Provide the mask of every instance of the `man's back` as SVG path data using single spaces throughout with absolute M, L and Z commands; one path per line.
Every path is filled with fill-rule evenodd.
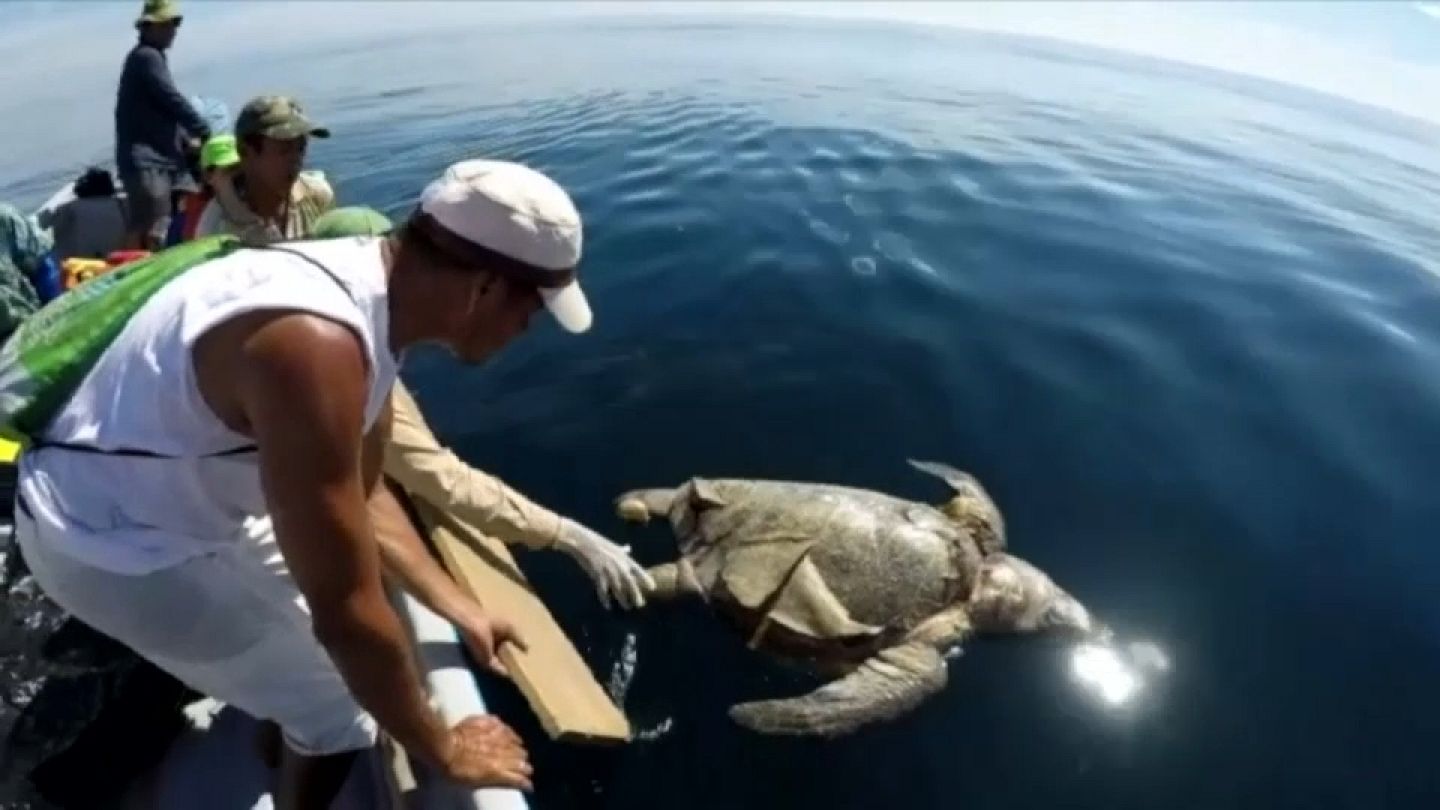
M 51 219 L 54 235 L 56 259 L 61 261 L 74 257 L 102 259 L 123 246 L 125 234 L 126 213 L 124 201 L 115 195 L 103 197 L 79 198 L 62 204 Z

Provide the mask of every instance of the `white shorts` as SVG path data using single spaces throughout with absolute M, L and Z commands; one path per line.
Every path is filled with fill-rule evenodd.
M 133 575 L 115 573 L 86 564 L 56 548 L 55 536 L 67 528 L 43 510 L 33 514 L 17 503 L 16 536 L 25 559 L 39 585 L 49 597 L 80 620 L 120 642 L 192 688 L 256 717 L 276 721 L 292 748 L 303 755 L 322 755 L 369 748 L 376 740 L 376 723 L 357 704 L 333 663 L 314 636 L 308 610 L 283 561 L 268 520 L 253 521 L 236 541 L 217 545 L 217 550 L 150 573 Z

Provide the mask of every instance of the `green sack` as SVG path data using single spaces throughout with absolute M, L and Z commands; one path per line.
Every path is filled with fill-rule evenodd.
M 167 283 L 194 266 L 225 256 L 242 246 L 234 236 L 220 235 L 183 243 L 95 277 L 54 300 L 29 317 L 0 349 L 0 436 L 28 445 L 34 442 L 71 397 L 93 367 L 137 311 Z

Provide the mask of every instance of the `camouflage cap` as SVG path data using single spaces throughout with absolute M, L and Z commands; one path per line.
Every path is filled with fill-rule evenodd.
M 183 16 L 180 12 L 176 0 L 145 0 L 141 14 L 135 24 L 178 22 L 182 20 Z
M 244 105 L 237 117 L 233 131 L 237 138 L 244 138 L 249 135 L 258 134 L 275 139 L 288 140 L 306 136 L 321 138 L 331 137 L 328 129 L 318 125 L 305 116 L 302 108 L 296 100 L 287 96 L 266 95 L 254 98 Z

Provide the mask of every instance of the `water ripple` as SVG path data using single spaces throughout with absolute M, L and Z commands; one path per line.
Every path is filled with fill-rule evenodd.
M 905 456 L 942 458 L 976 472 L 1008 513 L 1015 548 L 1118 623 L 1131 622 L 1183 653 L 1173 696 L 1126 718 L 1085 714 L 1043 646 L 970 644 L 935 703 L 892 726 L 813 748 L 740 735 L 723 716 L 742 686 L 776 687 L 743 645 L 722 641 L 702 610 L 666 612 L 640 633 L 647 651 L 618 693 L 642 718 L 676 718 L 668 733 L 617 761 L 604 803 L 644 808 L 940 806 L 983 780 L 1002 806 L 1315 806 L 1363 794 L 1352 806 L 1403 805 L 1433 782 L 1424 733 L 1440 716 L 1421 696 L 1440 673 L 1440 614 L 1433 605 L 1440 442 L 1440 177 L 1432 137 L 1362 110 L 1236 79 L 1037 42 L 871 25 L 800 32 L 791 24 L 661 26 L 632 22 L 574 30 L 554 49 L 555 29 L 486 37 L 459 23 L 428 38 L 424 60 L 382 40 L 344 58 L 334 94 L 316 99 L 345 132 L 313 150 L 344 198 L 406 212 L 422 184 L 450 160 L 479 155 L 525 160 L 553 174 L 573 193 L 587 224 L 582 277 L 598 314 L 593 332 L 578 340 L 537 317 L 534 332 L 480 370 L 462 371 L 435 352 L 417 351 L 406 369 L 433 423 L 456 451 L 566 514 L 617 535 L 608 500 L 622 489 L 727 474 L 835 481 L 934 499 L 903 465 Z M 580 636 L 611 623 L 573 578 L 535 577 Z M 44 163 L 5 175 L 2 187 L 32 197 L 66 172 Z M 295 68 L 264 63 L 229 79 L 240 90 Z M 1314 706 L 1330 707 L 1330 735 L 1313 735 Z M 674 552 L 659 538 L 636 554 L 655 561 Z M 543 803 L 577 806 L 559 786 Z M 56 99 L 46 115 L 87 106 Z

